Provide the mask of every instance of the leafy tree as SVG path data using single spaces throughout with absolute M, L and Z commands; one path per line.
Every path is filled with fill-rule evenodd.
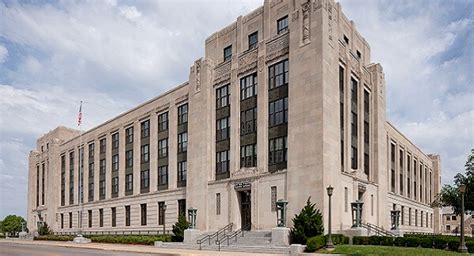
M 9 215 L 5 217 L 5 218 L 2 222 L 2 232 L 6 234 L 7 233 L 11 235 L 15 235 L 20 232 L 22 231 L 22 224 L 23 222 L 27 223 L 26 222 L 21 216 L 11 215 Z
M 290 233 L 292 243 L 306 244 L 306 240 L 317 235 L 323 234 L 324 231 L 323 220 L 321 212 L 316 208 L 316 204 L 311 203 L 310 196 L 305 205 L 300 212 L 292 219 L 293 223 L 293 227 Z
M 52 231 L 46 222 L 43 223 L 45 224 L 42 224 L 38 230 L 38 234 L 42 236 L 51 235 L 54 233 Z
M 454 180 L 454 185 L 444 185 L 440 193 L 436 196 L 434 201 L 432 204 L 433 207 L 438 207 L 451 206 L 453 209 L 455 214 L 461 214 L 461 197 L 459 191 L 459 187 L 465 184 L 466 188 L 464 199 L 465 213 L 474 212 L 474 149 L 471 149 L 471 153 L 468 157 L 465 166 L 465 174 L 459 173 L 455 175 Z
M 182 242 L 184 239 L 184 230 L 190 227 L 190 223 L 187 221 L 185 216 L 183 215 L 179 215 L 178 220 L 172 227 L 172 231 L 174 235 L 172 238 L 173 241 L 178 242 Z

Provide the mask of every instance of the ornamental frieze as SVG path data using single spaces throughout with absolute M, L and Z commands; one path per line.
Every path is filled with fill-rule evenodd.
M 258 54 L 258 48 L 253 49 L 253 50 L 246 52 L 239 57 L 238 64 L 238 75 L 257 68 Z
M 289 51 L 289 34 L 285 33 L 267 43 L 266 48 L 266 55 L 265 62 L 269 62 L 275 59 L 288 53 Z

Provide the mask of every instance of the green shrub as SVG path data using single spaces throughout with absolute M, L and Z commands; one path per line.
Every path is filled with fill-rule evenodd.
M 468 241 L 467 243 L 466 241 L 466 246 L 468 249 L 469 253 L 474 253 L 474 241 Z
M 447 248 L 448 241 L 449 241 L 447 237 L 443 236 L 436 236 L 434 239 L 434 247 L 437 249 L 443 249 Z
M 389 236 L 382 236 L 380 239 L 380 241 L 381 245 L 386 246 L 393 246 L 393 242 L 394 238 Z
M 34 240 L 42 240 L 59 241 L 72 241 L 74 238 L 74 236 L 66 235 L 47 235 L 43 236 L 40 236 L 34 237 Z
M 293 227 L 290 232 L 291 242 L 292 243 L 306 244 L 308 238 L 323 234 L 324 229 L 323 224 L 322 215 L 320 211 L 316 208 L 315 204 L 311 203 L 310 198 L 308 198 L 306 205 L 302 208 L 301 212 L 292 219 L 293 223 Z
M 418 247 L 420 244 L 420 239 L 417 237 L 407 237 L 405 238 L 406 246 L 409 247 Z
M 426 248 L 433 248 L 433 239 L 434 241 L 433 237 L 426 236 L 424 237 L 419 238 L 420 244 L 421 247 Z
M 380 245 L 381 243 L 381 236 L 370 236 L 368 239 L 368 243 L 371 245 Z
M 41 236 L 52 235 L 53 233 L 52 231 L 46 222 L 45 222 L 39 227 L 38 232 L 38 234 Z
M 400 247 L 404 247 L 406 246 L 406 242 L 404 237 L 396 237 L 394 241 L 394 245 Z
M 448 242 L 448 244 L 449 250 L 453 251 L 457 251 L 459 247 L 460 243 L 459 238 L 455 239 L 453 239 Z
M 356 245 L 369 245 L 369 237 L 363 236 L 354 236 L 353 239 L 353 244 Z
M 162 241 L 167 242 L 171 241 L 170 235 L 87 235 L 84 237 L 91 238 L 92 242 L 103 243 L 110 243 L 131 244 L 154 245 L 154 241 Z M 40 236 L 33 238 L 36 240 L 42 240 L 63 241 L 71 241 L 75 238 L 71 234 L 70 236 L 62 235 L 47 235 L 45 236 Z
M 319 249 L 323 247 L 324 247 L 326 240 L 325 236 L 321 235 L 320 235 L 309 238 L 307 241 L 306 248 L 307 253 L 308 252 L 314 252 Z
M 349 237 L 347 237 L 341 234 L 332 234 L 331 237 L 334 245 L 345 244 L 349 244 Z M 325 235 L 325 236 L 327 240 L 328 235 Z
M 172 231 L 174 235 L 173 234 L 172 240 L 176 242 L 182 242 L 184 239 L 184 230 L 190 227 L 190 224 L 186 219 L 184 215 L 179 215 L 178 220 L 172 227 Z

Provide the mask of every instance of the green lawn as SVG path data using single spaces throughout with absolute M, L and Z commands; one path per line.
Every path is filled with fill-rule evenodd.
M 361 245 L 337 245 L 335 251 L 328 252 L 323 249 L 317 252 L 320 253 L 331 253 L 335 254 L 358 255 L 424 255 L 435 256 L 464 255 L 456 252 L 440 250 L 436 249 L 418 248 L 409 248 L 390 246 L 383 246 Z

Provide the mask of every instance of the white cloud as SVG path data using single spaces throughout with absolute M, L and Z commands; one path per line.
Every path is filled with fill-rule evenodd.
M 7 59 L 8 55 L 8 49 L 4 46 L 0 44 L 0 64 L 4 63 Z

